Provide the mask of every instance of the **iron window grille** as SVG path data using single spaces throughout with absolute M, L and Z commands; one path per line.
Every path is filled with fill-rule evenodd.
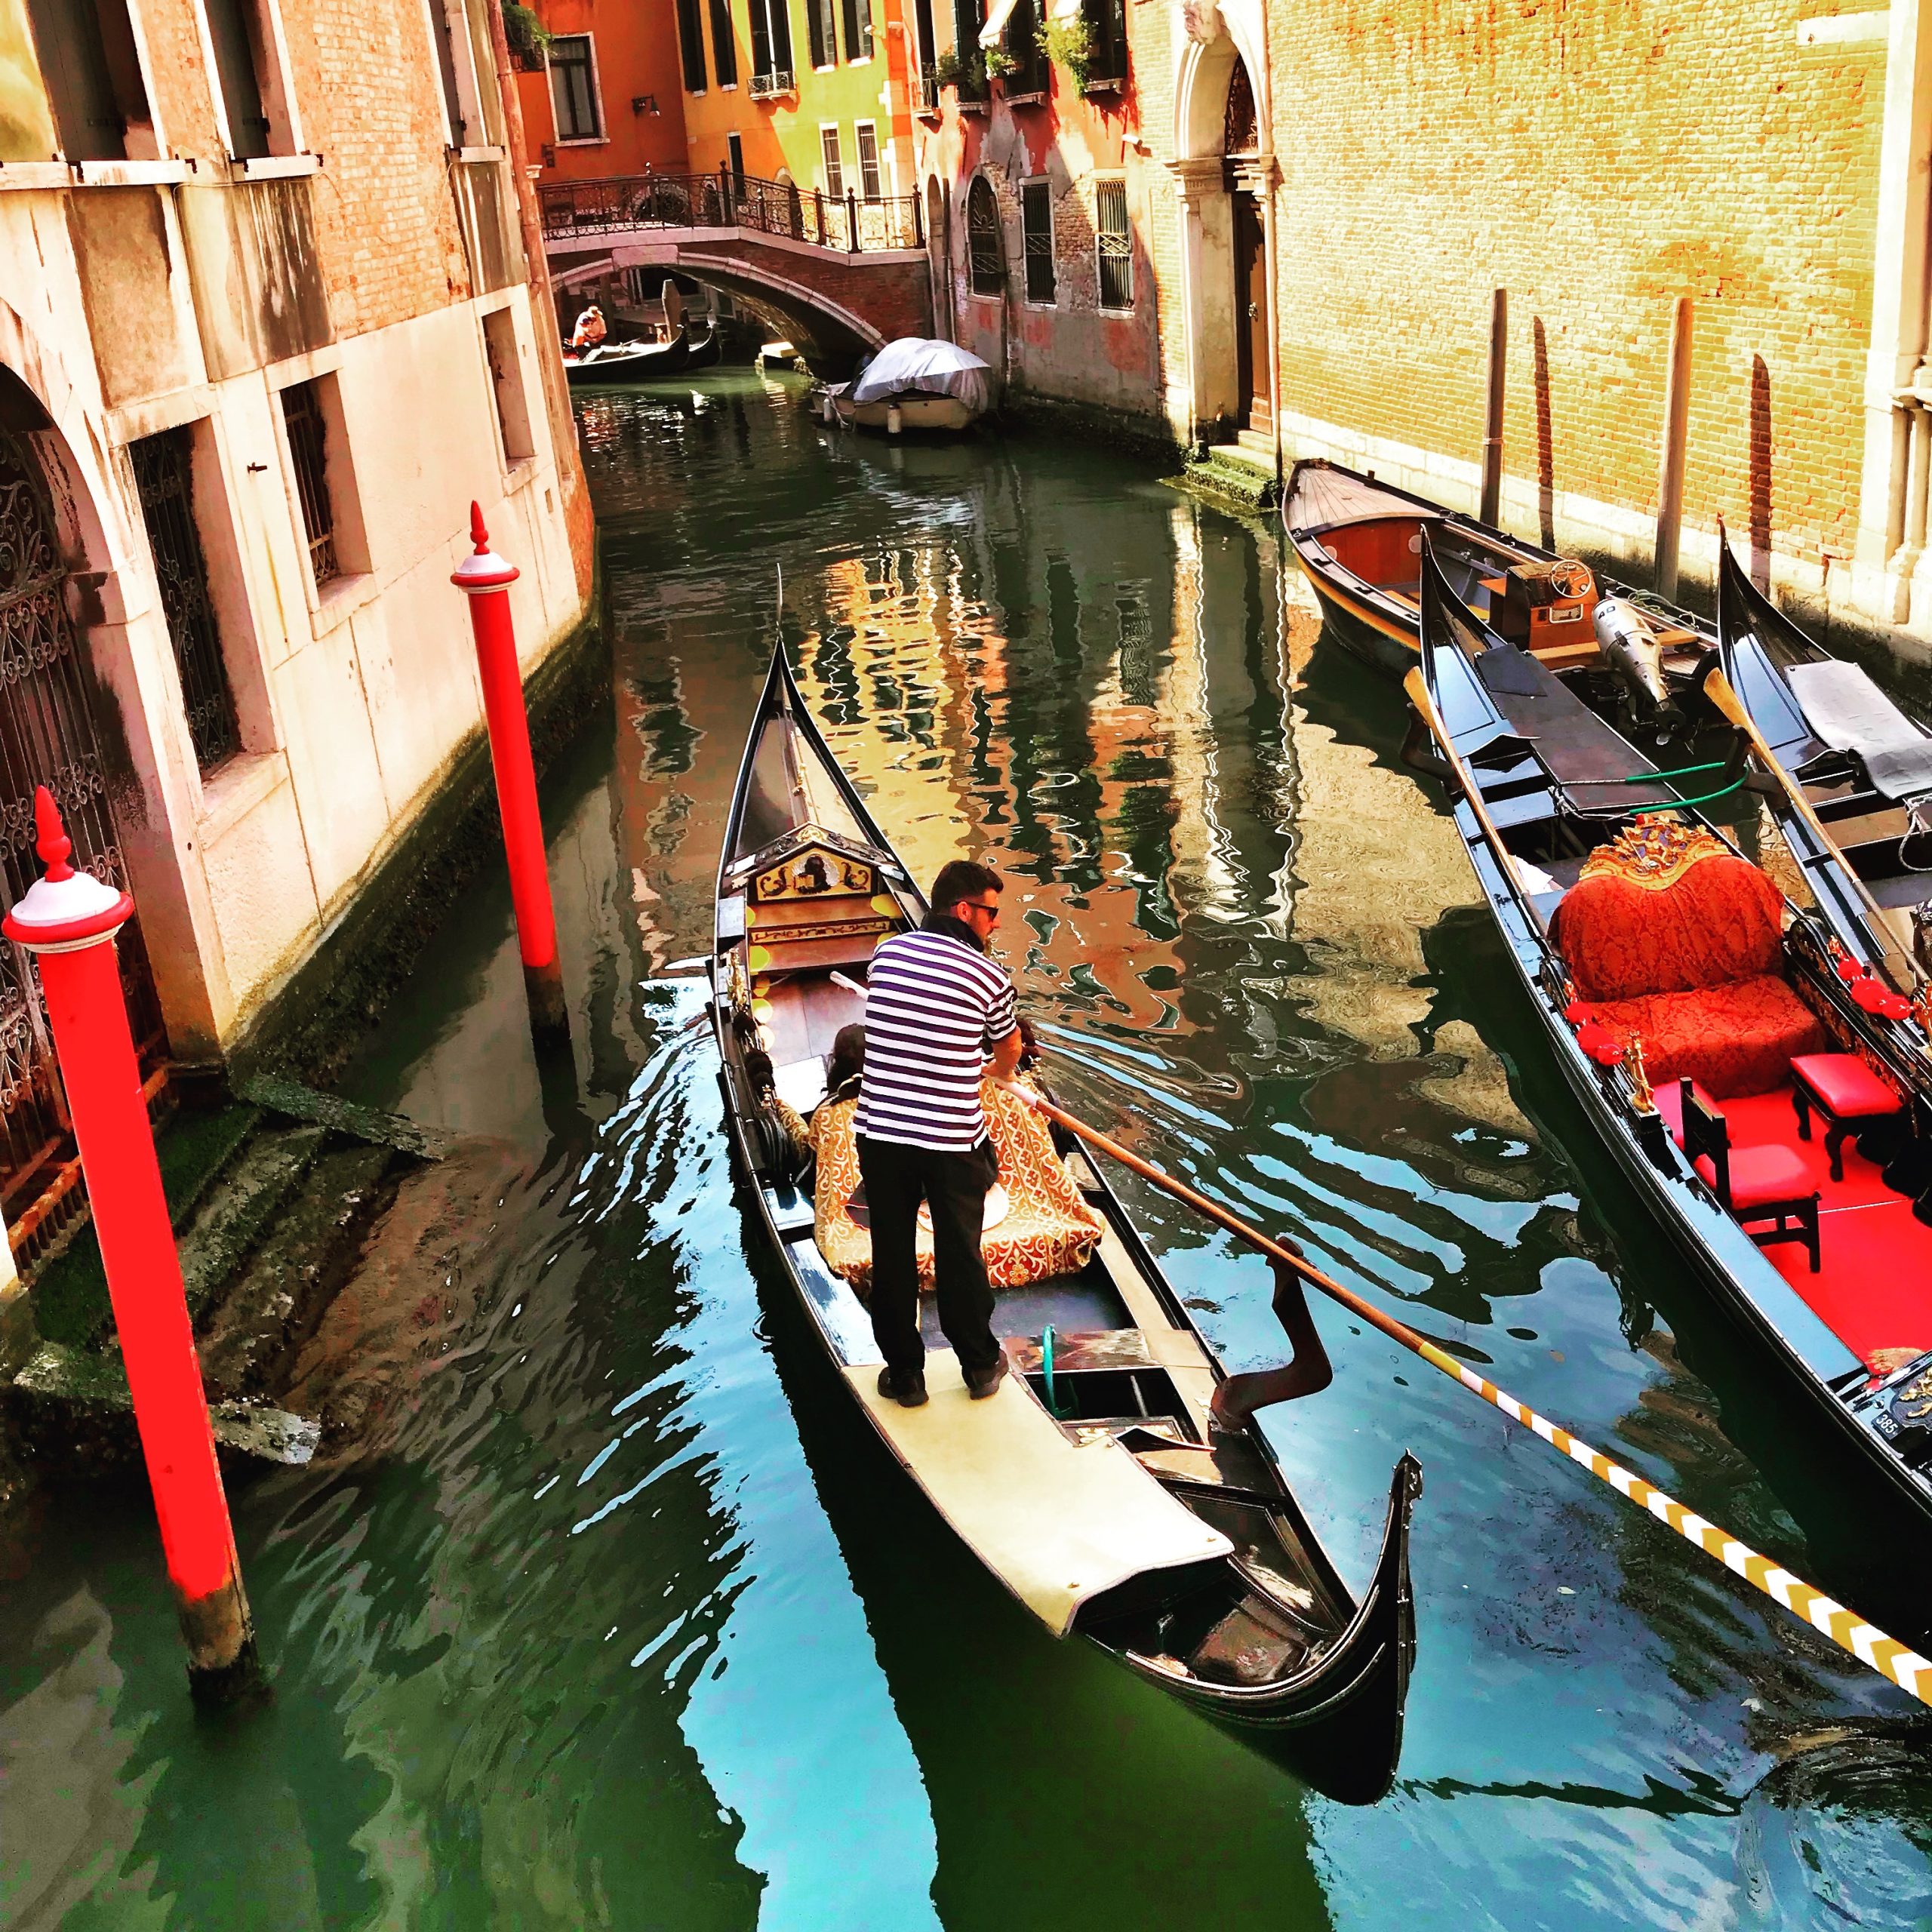
M 1103 180 L 1096 183 L 1096 238 L 1099 306 L 1110 309 L 1131 310 L 1134 303 L 1132 244 L 1124 181 Z
M 241 749 L 238 721 L 208 582 L 205 558 L 193 512 L 192 432 L 183 426 L 140 440 L 130 445 L 130 454 L 180 680 L 190 736 L 201 772 L 208 774 Z
M 1030 303 L 1052 304 L 1056 291 L 1051 186 L 1047 181 L 1024 183 L 1020 192 L 1026 299 Z
M 998 296 L 1004 289 L 1004 252 L 998 206 L 992 188 L 984 176 L 976 176 L 968 193 L 968 239 L 971 286 L 974 294 Z
M 318 589 L 340 574 L 332 503 L 328 483 L 326 427 L 316 384 L 312 381 L 292 385 L 282 391 L 281 401 L 314 582 Z
M 551 42 L 549 57 L 556 138 L 563 141 L 600 139 L 601 134 L 592 73 L 591 38 L 589 35 L 558 35 Z M 702 91 L 702 51 L 700 47 L 700 88 Z

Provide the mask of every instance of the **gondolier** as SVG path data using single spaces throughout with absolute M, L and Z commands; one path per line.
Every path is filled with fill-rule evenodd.
M 869 975 L 865 1066 L 857 1126 L 858 1152 L 871 1226 L 873 1262 L 869 1315 L 884 1364 L 879 1392 L 909 1407 L 927 1401 L 918 1315 L 916 1238 L 921 1199 L 931 1209 L 938 1317 L 972 1398 L 990 1397 L 1007 1371 L 1004 1355 L 989 1325 L 993 1300 L 981 1247 L 985 1197 L 998 1173 L 979 1097 L 988 1060 L 997 1078 L 1011 1075 L 1022 1048 L 1012 984 L 1004 970 L 986 956 L 986 943 L 998 918 L 1001 881 L 989 867 L 958 860 L 941 869 L 931 894 L 932 909 L 919 931 L 884 941 L 874 954 Z

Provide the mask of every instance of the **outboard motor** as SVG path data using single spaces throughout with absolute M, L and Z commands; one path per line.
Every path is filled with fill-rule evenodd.
M 1661 643 L 1647 616 L 1629 601 L 1611 595 L 1598 601 L 1593 611 L 1593 629 L 1606 660 L 1625 688 L 1638 714 L 1651 717 L 1662 730 L 1677 720 L 1679 708 L 1665 685 Z

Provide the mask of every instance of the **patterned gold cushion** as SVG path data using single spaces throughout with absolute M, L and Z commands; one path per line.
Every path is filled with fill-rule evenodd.
M 1105 1224 L 1088 1204 L 1054 1149 L 1045 1121 L 989 1079 L 982 1084 L 981 1101 L 998 1157 L 1001 1181 L 1010 1197 L 1007 1214 L 983 1236 L 983 1249 L 994 1289 L 1017 1288 L 1082 1268 L 1090 1257 Z M 869 1286 L 872 1260 L 869 1232 L 854 1222 L 846 1208 L 860 1180 L 855 1134 L 856 1100 L 828 1102 L 812 1116 L 810 1133 L 816 1155 L 815 1234 L 826 1263 L 863 1293 Z M 934 1284 L 933 1241 L 930 1229 L 921 1224 L 915 1242 L 921 1291 L 931 1293 Z

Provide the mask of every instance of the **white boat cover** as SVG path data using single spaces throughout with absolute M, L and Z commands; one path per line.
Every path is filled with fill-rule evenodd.
M 851 398 L 855 405 L 863 405 L 909 390 L 953 397 L 979 412 L 989 406 L 989 364 L 949 341 L 907 337 L 885 345 L 851 387 Z
M 1834 660 L 1792 666 L 1787 680 L 1814 734 L 1827 746 L 1858 756 L 1875 790 L 1898 802 L 1932 793 L 1932 739 L 1902 713 L 1862 668 L 1854 663 Z

